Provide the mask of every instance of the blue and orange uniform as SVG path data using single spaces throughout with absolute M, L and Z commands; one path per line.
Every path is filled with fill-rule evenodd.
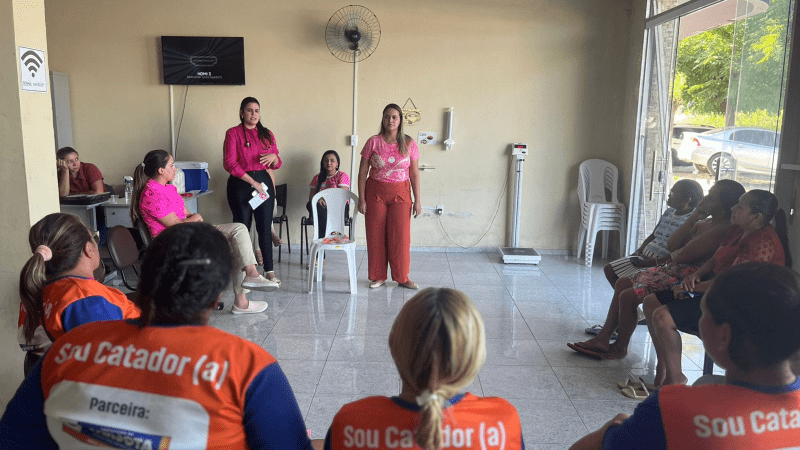
M 43 360 L 23 383 L 9 404 L 0 423 L 0 445 L 13 442 L 16 448 L 52 448 L 95 449 L 100 446 L 130 449 L 312 449 L 300 411 L 288 382 L 273 356 L 255 344 L 206 325 L 172 325 L 139 327 L 136 321 L 94 322 L 77 328 L 56 341 Z
M 325 450 L 346 449 L 391 449 L 418 448 L 414 440 L 414 431 L 418 425 L 420 407 L 395 397 L 372 396 L 343 406 L 334 418 L 325 440 Z M 515 408 L 505 399 L 494 397 L 478 397 L 470 393 L 456 395 L 444 404 L 442 427 L 442 448 L 484 449 L 498 449 L 509 450 L 524 449 L 524 445 L 519 417 Z
M 28 341 L 24 338 L 23 329 L 26 317 L 25 307 L 21 303 L 18 324 L 18 338 L 20 347 L 25 351 L 41 355 L 56 339 L 77 326 L 91 322 L 137 318 L 140 314 L 139 308 L 120 291 L 106 286 L 93 279 L 74 276 L 68 276 L 53 280 L 44 287 L 42 294 L 42 302 L 44 314 L 43 322 L 38 325 L 32 339 Z
M 654 450 L 663 449 L 775 449 L 800 448 L 800 381 L 796 380 L 793 384 L 782 386 L 764 386 L 740 383 L 696 386 L 665 386 L 651 395 L 638 406 L 631 417 L 618 426 L 612 426 L 605 432 L 603 449 L 645 448 Z

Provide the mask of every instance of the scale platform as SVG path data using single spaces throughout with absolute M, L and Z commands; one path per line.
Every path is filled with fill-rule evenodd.
M 505 264 L 539 264 L 541 260 L 541 257 L 535 249 L 531 248 L 507 247 L 500 247 L 499 251 Z

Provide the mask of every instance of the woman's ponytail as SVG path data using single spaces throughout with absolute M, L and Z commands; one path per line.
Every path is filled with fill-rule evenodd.
M 86 227 L 75 215 L 60 213 L 54 213 L 46 216 L 35 224 L 29 232 L 29 244 L 33 254 L 26 263 L 20 273 L 19 290 L 21 301 L 26 313 L 26 318 L 23 328 L 23 334 L 26 340 L 31 340 L 36 329 L 42 322 L 44 317 L 42 301 L 42 293 L 47 281 L 74 268 L 78 264 L 87 242 L 94 239 Z
M 25 310 L 26 318 L 23 328 L 23 336 L 28 341 L 32 340 L 36 327 L 43 322 L 43 308 L 41 299 L 43 289 L 46 283 L 45 264 L 44 257 L 39 253 L 35 252 L 29 259 L 24 266 L 20 274 L 19 285 L 19 291 L 21 302 Z
M 134 172 L 133 179 L 133 190 L 130 202 L 130 211 L 131 223 L 135 225 L 139 219 L 141 221 L 140 198 L 149 179 L 144 172 L 144 163 L 137 166 Z
M 424 450 L 438 450 L 442 448 L 442 436 L 443 406 L 445 399 L 442 394 L 433 393 L 427 390 L 417 397 L 417 403 L 420 407 L 420 412 L 419 421 L 414 435 L 416 443 Z
M 792 267 L 793 262 L 790 251 L 788 236 L 787 221 L 785 212 L 780 208 L 778 208 L 775 214 L 774 221 L 775 219 L 775 230 L 783 248 L 785 259 L 785 267 Z

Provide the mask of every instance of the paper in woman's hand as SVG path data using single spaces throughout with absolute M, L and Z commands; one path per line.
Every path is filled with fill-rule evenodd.
M 257 190 L 253 190 L 252 194 L 251 194 L 253 198 L 249 201 L 250 207 L 254 210 L 258 208 L 261 204 L 269 198 L 268 189 L 266 185 L 262 181 L 262 190 L 266 193 L 262 196 Z

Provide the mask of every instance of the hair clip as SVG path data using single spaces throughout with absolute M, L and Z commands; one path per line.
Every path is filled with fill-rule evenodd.
M 178 262 L 178 265 L 208 265 L 212 264 L 210 258 L 202 258 L 200 259 L 194 259 L 186 260 Z
M 145 163 L 143 161 L 141 164 L 142 169 L 143 168 L 145 167 Z

